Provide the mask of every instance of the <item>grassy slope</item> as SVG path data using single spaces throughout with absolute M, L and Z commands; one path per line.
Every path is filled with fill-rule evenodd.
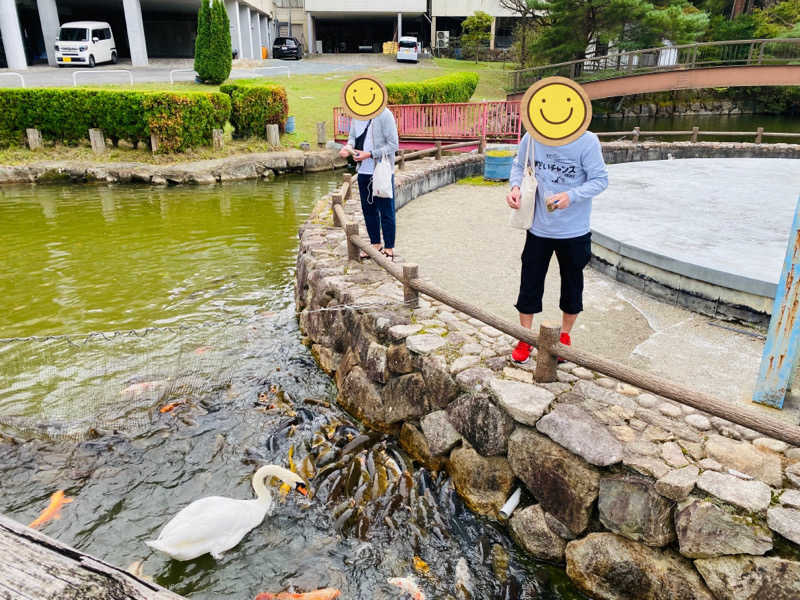
M 343 83 L 353 76 L 352 71 L 316 75 L 294 75 L 289 79 L 282 77 L 267 80 L 285 86 L 289 98 L 290 114 L 296 117 L 296 133 L 282 136 L 282 144 L 287 147 L 296 147 L 304 140 L 316 146 L 316 122 L 326 121 L 328 138 L 332 139 L 332 108 L 339 104 L 339 95 Z M 135 150 L 129 147 L 109 148 L 107 153 L 99 157 L 92 153 L 87 143 L 77 147 L 49 146 L 35 153 L 21 147 L 0 149 L 0 164 L 8 165 L 21 164 L 38 160 L 78 160 L 100 162 L 131 161 L 154 163 L 167 163 L 216 158 L 242 153 L 269 151 L 265 139 L 229 140 L 222 152 L 215 152 L 210 148 L 199 148 L 186 153 L 154 156 L 145 148 Z M 370 72 L 386 82 L 416 81 L 460 71 L 478 71 L 480 80 L 472 101 L 505 99 L 504 89 L 506 78 L 502 63 L 478 63 L 448 59 L 424 60 L 417 68 L 389 63 Z M 145 90 L 200 91 L 217 91 L 218 87 L 182 81 L 171 86 L 160 83 L 137 84 L 134 89 Z M 109 85 L 101 88 L 131 89 L 127 86 Z

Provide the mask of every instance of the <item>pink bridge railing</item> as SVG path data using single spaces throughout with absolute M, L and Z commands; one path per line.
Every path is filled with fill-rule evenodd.
M 520 102 L 497 101 L 496 102 L 405 105 L 390 105 L 389 108 L 396 118 L 400 140 L 457 140 L 483 138 L 494 141 L 503 141 L 518 142 L 521 136 Z M 339 139 L 348 137 L 351 120 L 339 106 L 333 109 L 335 139 Z

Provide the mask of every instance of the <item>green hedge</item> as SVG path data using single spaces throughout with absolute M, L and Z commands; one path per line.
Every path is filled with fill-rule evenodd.
M 389 96 L 389 104 L 422 104 L 468 102 L 475 91 L 479 78 L 477 74 L 472 72 L 461 72 L 417 82 L 394 83 L 386 85 Z
M 248 137 L 253 136 L 266 137 L 266 124 L 278 124 L 284 132 L 289 109 L 286 91 L 282 86 L 269 84 L 233 83 L 220 86 L 220 91 L 230 96 L 231 102 L 231 122 L 234 127 L 237 137 Z
M 100 128 L 111 141 L 126 140 L 135 144 L 141 141 L 148 141 L 152 132 L 160 137 L 160 152 L 181 151 L 191 147 L 211 143 L 213 128 L 223 128 L 231 113 L 230 99 L 222 93 L 182 93 L 50 88 L 42 89 L 0 89 L 0 145 L 22 144 L 26 128 L 38 128 L 44 139 L 70 144 L 75 144 L 88 138 L 88 128 Z

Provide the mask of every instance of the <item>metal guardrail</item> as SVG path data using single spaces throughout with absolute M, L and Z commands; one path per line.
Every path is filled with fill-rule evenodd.
M 512 71 L 509 75 L 508 89 L 513 92 L 523 91 L 536 81 L 544 77 L 557 75 L 564 76 L 583 83 L 651 72 L 659 72 L 723 66 L 755 66 L 800 63 L 800 38 L 775 38 L 695 43 L 682 45 L 657 47 L 592 57 Z
M 349 260 L 358 261 L 360 249 L 392 276 L 403 283 L 405 303 L 414 308 L 420 293 L 435 299 L 502 332 L 524 341 L 537 348 L 535 378 L 538 383 L 556 381 L 558 357 L 648 391 L 751 429 L 796 446 L 800 446 L 800 427 L 750 409 L 686 387 L 650 373 L 621 364 L 559 342 L 560 327 L 542 324 L 538 337 L 531 331 L 451 295 L 445 290 L 419 277 L 418 265 L 405 263 L 401 266 L 391 261 L 359 235 L 358 223 L 348 222 L 344 207 L 352 192 L 352 176 L 346 175 L 340 189 L 331 194 L 334 225 L 345 229 Z
M 253 69 L 254 71 L 263 70 L 281 70 L 285 69 L 287 74 L 287 78 L 290 78 L 291 74 L 290 75 L 290 70 L 288 66 L 275 66 L 271 67 L 257 67 Z
M 119 73 L 126 73 L 129 77 L 131 87 L 134 85 L 134 80 L 133 75 L 131 71 L 126 69 L 107 69 L 101 70 L 87 69 L 82 70 L 77 70 L 72 73 L 73 86 L 77 86 L 77 76 L 80 74 L 96 74 Z
M 170 84 L 174 84 L 174 74 L 177 73 L 183 72 L 194 73 L 196 76 L 197 72 L 193 69 L 174 69 L 169 72 Z
M 634 143 L 639 141 L 640 136 L 648 136 L 655 137 L 664 136 L 668 137 L 679 136 L 690 136 L 690 141 L 694 143 L 697 142 L 700 136 L 712 137 L 747 137 L 754 136 L 754 143 L 758 144 L 762 143 L 763 138 L 800 138 L 800 132 L 766 132 L 763 127 L 758 127 L 755 132 L 743 131 L 701 131 L 699 127 L 695 126 L 690 130 L 658 131 L 641 131 L 639 127 L 635 127 L 629 131 L 595 132 L 598 137 L 624 137 L 631 136 Z
M 0 76 L 14 76 L 18 77 L 21 83 L 21 87 L 25 88 L 26 86 L 24 78 L 21 74 L 14 72 L 2 72 L 1 71 Z

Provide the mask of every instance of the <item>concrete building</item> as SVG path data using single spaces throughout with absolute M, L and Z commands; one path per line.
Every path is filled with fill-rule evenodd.
M 23 70 L 30 64 L 45 62 L 56 65 L 53 48 L 59 25 L 64 22 L 86 20 L 109 22 L 115 38 L 118 55 L 122 58 L 129 57 L 134 66 L 148 65 L 148 58 L 190 58 L 194 56 L 194 44 L 200 0 L 0 0 L 0 35 L 2 39 L 2 52 L 0 65 Z M 277 32 L 273 0 L 224 0 L 231 23 L 232 47 L 240 58 L 262 58 L 262 47 L 269 48 Z
M 472 15 L 477 11 L 485 12 L 493 17 L 490 41 L 490 49 L 511 47 L 514 23 L 517 16 L 512 12 L 501 7 L 498 0 L 431 0 L 431 39 L 435 38 L 435 31 L 447 31 L 453 36 L 457 37 L 461 35 L 461 24 L 465 18 Z

